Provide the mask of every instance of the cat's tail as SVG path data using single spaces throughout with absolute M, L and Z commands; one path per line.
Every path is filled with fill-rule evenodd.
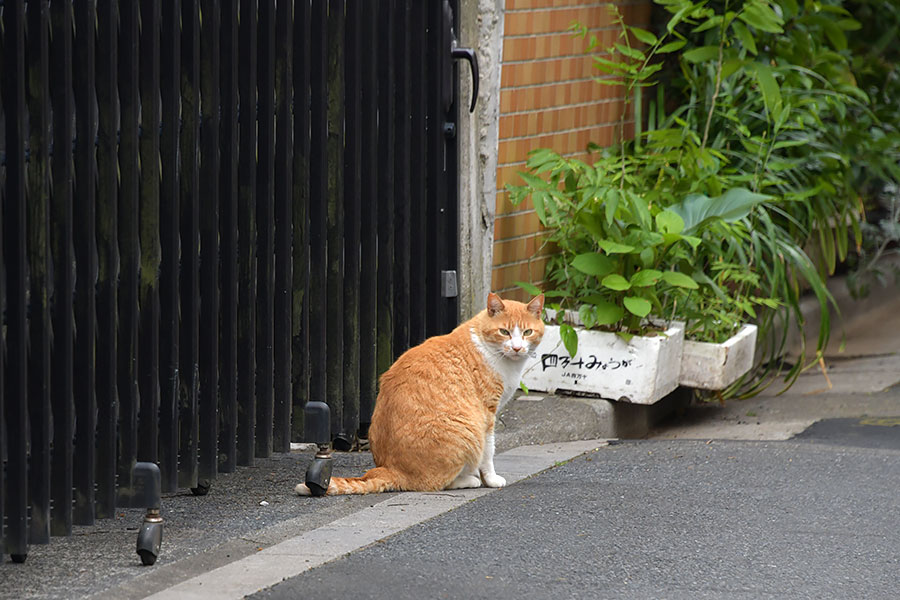
M 361 494 L 378 493 L 392 491 L 402 491 L 401 479 L 395 471 L 384 467 L 377 467 L 370 470 L 360 477 L 348 478 L 332 477 L 326 495 Z M 298 495 L 307 496 L 312 494 L 304 482 L 295 486 L 295 491 Z

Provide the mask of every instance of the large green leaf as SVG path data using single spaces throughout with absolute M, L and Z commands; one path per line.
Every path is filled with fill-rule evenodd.
M 545 207 L 545 202 L 549 195 L 544 190 L 535 190 L 532 195 L 532 201 L 539 219 L 545 226 L 549 225 L 546 214 Z
M 698 285 L 696 281 L 687 275 L 683 273 L 672 271 L 667 271 L 662 273 L 661 278 L 667 283 L 673 286 L 691 289 L 698 289 Z
M 657 43 L 657 38 L 654 34 L 647 30 L 631 26 L 633 27 L 628 27 L 629 32 L 633 34 L 637 39 L 646 44 L 652 45 Z
M 586 274 L 596 276 L 603 276 L 608 274 L 614 269 L 614 265 L 613 261 L 601 253 L 592 252 L 578 255 L 571 262 L 572 267 Z
M 599 217 L 591 212 L 583 211 L 578 216 L 578 222 L 583 225 L 594 238 L 597 239 L 603 238 L 606 234 Z
M 687 61 L 696 63 L 699 62 L 703 62 L 715 59 L 718 55 L 718 46 L 701 46 L 682 53 L 682 57 Z
M 713 220 L 720 219 L 729 222 L 737 221 L 747 216 L 754 206 L 768 200 L 770 196 L 753 192 L 745 188 L 732 188 L 723 195 L 711 198 L 702 194 L 691 194 L 682 201 L 668 208 L 677 214 L 684 220 L 684 235 L 693 233 Z
M 619 43 L 615 43 L 615 48 L 622 54 L 634 60 L 641 61 L 645 60 L 645 54 L 638 49 L 629 47 Z
M 685 224 L 683 218 L 677 213 L 671 210 L 664 210 L 657 214 L 655 218 L 658 231 L 664 234 L 680 234 L 684 229 Z
M 578 341 L 577 334 L 573 327 L 567 324 L 562 324 L 560 327 L 560 336 L 566 349 L 571 357 L 575 356 L 577 352 Z
M 630 282 L 632 287 L 647 287 L 655 285 L 663 275 L 663 273 L 654 269 L 644 269 L 637 272 L 631 277 Z
M 739 21 L 734 21 L 732 24 L 732 28 L 744 47 L 752 54 L 755 55 L 758 53 L 757 47 L 754 39 L 752 35 L 744 24 Z
M 514 284 L 533 296 L 537 296 L 543 292 L 536 286 L 530 283 L 521 281 L 515 281 Z
M 597 244 L 608 254 L 630 253 L 635 249 L 634 247 L 626 244 L 622 244 L 608 239 L 597 240 Z
M 597 303 L 594 314 L 597 325 L 610 325 L 618 322 L 624 317 L 624 311 L 621 307 L 609 302 Z
M 770 115 L 773 115 L 776 107 L 782 104 L 782 98 L 780 88 L 774 76 L 772 68 L 765 64 L 761 63 L 756 63 L 756 70 L 757 80 L 764 103 Z
M 595 306 L 591 304 L 584 304 L 579 307 L 578 314 L 582 325 L 589 330 L 597 325 L 595 314 Z
M 783 33 L 782 27 L 783 21 L 768 5 L 762 2 L 750 2 L 745 5 L 743 11 L 737 16 L 747 24 L 752 26 L 759 30 L 771 33 Z
M 648 315 L 652 307 L 650 302 L 642 298 L 628 296 L 624 298 L 624 304 L 626 309 L 633 314 L 642 318 Z
M 667 53 L 674 52 L 680 49 L 686 45 L 686 40 L 675 40 L 677 41 L 670 42 L 659 47 L 656 52 L 659 53 Z
M 620 275 L 615 273 L 605 276 L 601 282 L 604 287 L 617 291 L 627 290 L 631 288 L 630 282 Z

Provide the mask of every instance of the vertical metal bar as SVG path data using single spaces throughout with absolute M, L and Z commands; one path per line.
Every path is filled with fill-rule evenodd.
M 26 97 L 28 106 L 30 159 L 27 170 L 26 245 L 30 308 L 30 320 L 28 350 L 28 407 L 30 426 L 29 497 L 31 510 L 30 515 L 29 543 L 48 543 L 50 535 L 50 433 L 51 420 L 50 399 L 50 323 L 49 300 L 50 275 L 48 251 L 50 179 L 50 163 L 49 152 L 51 135 L 50 104 L 48 91 L 49 75 L 49 1 L 31 2 L 26 14 L 27 22 L 27 78 Z M 71 160 L 67 143 L 64 160 Z
M 343 48 L 344 40 L 344 0 L 329 0 L 328 9 L 326 41 L 327 67 L 327 142 L 325 148 L 327 156 L 327 250 L 326 317 L 329 324 L 326 348 L 327 402 L 331 410 L 332 435 L 347 441 L 342 422 L 343 400 L 343 364 L 344 358 L 343 335 L 343 212 L 344 82 Z M 353 430 L 349 436 L 356 435 Z
M 218 454 L 218 431 L 219 305 L 219 186 L 220 178 L 219 117 L 220 109 L 219 86 L 219 4 L 212 0 L 202 0 L 201 5 L 202 16 L 200 46 L 201 144 L 200 176 L 201 186 L 205 191 L 199 199 L 201 206 L 200 229 L 201 242 L 200 281 L 201 298 L 199 332 L 201 346 L 199 360 L 200 384 L 199 413 L 199 453 L 198 476 L 202 485 L 207 486 L 216 477 Z
M 223 53 L 220 65 L 221 119 L 220 222 L 221 303 L 220 308 L 220 410 L 221 426 L 218 445 L 223 458 L 218 470 L 225 472 L 234 472 L 237 462 L 236 440 L 238 419 L 237 396 L 237 315 L 238 286 L 237 271 L 237 209 L 239 133 L 238 128 L 238 79 L 237 74 L 238 56 L 237 21 L 237 0 L 222 0 L 221 5 L 221 48 Z
M 393 345 L 395 357 L 405 351 L 409 346 L 410 298 L 410 148 L 409 144 L 410 138 L 410 50 L 409 43 L 410 9 L 408 0 L 398 0 L 396 8 L 395 53 L 395 96 L 396 100 L 394 118 L 395 140 L 395 151 L 394 172 L 395 176 L 394 213 L 394 318 Z
M 95 36 L 96 0 L 75 0 L 74 5 L 75 24 L 74 63 L 66 85 L 67 90 L 73 80 L 78 82 L 74 92 L 76 135 L 75 160 L 75 206 L 70 192 L 54 204 L 58 208 L 52 221 L 59 245 L 54 251 L 55 277 L 54 293 L 60 313 L 54 323 L 54 368 L 53 397 L 59 408 L 54 407 L 55 414 L 65 414 L 74 399 L 76 424 L 74 451 L 78 459 L 74 473 L 75 494 L 74 523 L 78 525 L 93 525 L 95 514 L 97 400 L 96 341 L 97 337 L 96 288 L 98 271 L 96 236 L 97 160 L 96 141 L 98 120 L 94 90 L 96 75 Z M 60 51 L 70 57 L 74 45 L 71 37 L 72 7 L 68 4 L 51 3 L 54 19 L 53 38 L 67 47 Z M 63 426 L 61 434 L 54 430 L 54 446 L 71 452 L 70 437 Z M 77 215 L 74 228 L 79 234 L 74 243 L 74 256 L 77 267 L 74 282 L 72 268 L 61 268 L 72 263 L 73 226 L 72 212 Z M 75 322 L 74 359 L 72 314 L 67 299 L 72 297 L 73 284 L 75 297 Z M 65 73 L 53 77 L 54 83 L 63 80 Z M 77 385 L 74 389 L 73 370 L 78 373 Z M 65 212 L 68 224 L 64 228 L 61 223 Z M 54 183 L 54 193 L 60 192 L 61 185 Z M 61 114 L 69 114 L 69 110 L 60 107 Z M 72 457 L 66 459 L 67 467 L 72 464 Z
M 160 90 L 162 111 L 160 141 L 160 154 L 161 172 L 159 209 L 161 250 L 159 291 L 160 295 L 160 340 L 159 363 L 160 374 L 159 451 L 162 491 L 173 492 L 177 487 L 178 457 L 179 304 L 180 240 L 179 164 L 180 94 L 181 67 L 180 62 L 181 0 L 169 0 L 162 4 L 161 50 L 160 61 Z
M 181 274 L 180 285 L 181 313 L 179 349 L 179 462 L 178 485 L 185 488 L 197 486 L 199 365 L 199 262 L 200 244 L 199 221 L 199 158 L 200 122 L 199 73 L 199 11 L 198 0 L 183 0 L 181 15 L 182 29 L 181 66 L 182 127 L 180 144 L 181 166 L 180 220 L 181 228 Z
M 433 42 L 427 45 L 426 59 L 429 74 L 425 87 L 428 91 L 428 160 L 426 168 L 427 186 L 427 206 L 426 287 L 428 294 L 426 305 L 426 336 L 433 336 L 444 332 L 443 319 L 443 306 L 445 302 L 440 293 L 440 271 L 445 268 L 444 249 L 441 239 L 449 233 L 441 229 L 440 211 L 446 206 L 446 176 L 445 161 L 446 140 L 442 131 L 447 119 L 444 96 L 449 93 L 445 86 L 451 80 L 447 72 L 449 68 L 449 28 L 445 20 L 443 2 L 428 3 L 428 27 Z
M 6 364 L 4 397 L 7 434 L 6 494 L 4 512 L 6 522 L 5 551 L 15 557 L 27 556 L 27 471 L 26 352 L 27 336 L 25 299 L 26 289 L 25 246 L 25 146 L 26 126 L 25 87 L 24 0 L 12 0 L 4 6 L 2 15 L 3 23 L 4 59 L 0 91 L 3 95 L 6 138 L 6 193 L 2 210 L 2 235 L 4 262 L 6 273 Z
M 6 351 L 5 335 L 0 334 L 0 419 L 6 422 L 7 416 L 4 390 L 6 357 Z M 6 204 L 6 182 L 5 165 L 3 165 L 2 176 L 0 180 L 0 265 L 4 265 L 3 250 L 2 218 L 3 208 Z M 0 524 L 5 523 L 5 511 L 7 491 L 6 482 L 6 468 L 0 468 Z M 6 463 L 8 451 L 8 436 L 6 427 L 0 427 L 0 462 Z M 5 526 L 0 526 L 0 553 L 6 552 Z M 0 306 L 5 306 L 5 296 L 6 288 L 3 277 L 0 277 Z M 4 65 L 3 54 L 6 49 L 4 37 L 0 30 L 0 65 Z M 4 119 L 4 133 L 2 139 L 6 151 L 6 120 Z M 0 112 L 3 112 L 4 93 L 0 92 Z M 7 78 L 0 71 L 0 85 L 5 85 Z
M 443 177 L 444 175 L 443 193 L 439 196 L 441 200 L 438 222 L 439 231 L 452 233 L 440 236 L 437 241 L 444 246 L 440 254 L 444 258 L 439 270 L 458 270 L 459 229 L 458 184 L 458 134 L 445 138 Z M 459 310 L 458 295 L 441 299 L 441 333 L 450 332 L 459 323 Z M 454 84 L 450 86 L 451 105 L 446 120 L 459 125 L 459 85 Z M 444 61 L 449 62 L 452 75 L 451 82 L 458 81 L 459 62 L 452 60 L 446 48 L 449 47 L 449 39 L 440 51 Z M 455 32 L 460 32 L 460 0 L 450 0 L 454 17 L 453 27 Z
M 159 371 L 159 275 L 161 251 L 160 240 L 159 188 L 160 182 L 159 153 L 160 103 L 159 91 L 160 75 L 159 37 L 161 16 L 159 0 L 142 0 L 141 5 L 140 74 L 141 130 L 140 139 L 139 229 L 140 253 L 139 305 L 140 309 L 139 326 L 138 373 L 140 392 L 140 405 L 138 461 L 158 462 L 158 414 L 160 398 Z
M 112 517 L 115 509 L 117 450 L 118 377 L 117 372 L 118 342 L 116 325 L 117 321 L 119 260 L 117 223 L 118 219 L 118 169 L 117 144 L 119 111 L 117 99 L 118 79 L 117 74 L 118 54 L 117 33 L 118 13 L 116 0 L 97 0 L 97 74 L 96 91 L 98 112 L 97 177 L 97 212 L 96 216 L 98 269 L 96 311 L 104 317 L 97 321 L 96 395 L 97 401 L 96 468 L 97 479 L 96 517 Z
M 326 397 L 326 351 L 329 341 L 326 337 L 326 308 L 328 301 L 326 290 L 326 182 L 326 147 L 328 131 L 326 109 L 326 28 L 327 4 L 324 0 L 312 3 L 310 27 L 310 115 L 311 137 L 309 159 L 309 171 L 310 187 L 308 212 L 309 216 L 309 329 L 310 351 L 308 356 L 309 364 L 309 400 L 324 401 Z
M 362 70 L 361 106 L 362 110 L 361 129 L 362 158 L 361 189 L 367 191 L 366 198 L 361 207 L 361 218 L 365 226 L 361 228 L 360 327 L 359 345 L 360 349 L 360 437 L 368 437 L 368 426 L 374 406 L 377 388 L 376 353 L 377 313 L 377 226 L 377 200 L 370 191 L 379 189 L 377 141 L 378 137 L 378 90 L 376 41 L 378 22 L 376 18 L 377 5 L 373 2 L 367 2 L 363 4 L 364 12 L 361 46 L 366 50 L 361 52 Z
M 0 418 L 5 424 L 7 417 L 4 394 L 6 356 L 5 347 L 5 335 L 0 334 Z M 3 255 L 2 214 L 3 208 L 6 204 L 6 184 L 5 165 L 4 163 L 0 179 L 0 265 L 4 264 Z M 5 523 L 6 485 L 5 467 L 0 469 L 0 524 Z M 7 428 L 0 425 L 0 462 L 5 464 L 8 452 L 8 441 Z M 5 531 L 5 526 L 0 526 L 0 553 L 6 552 Z M 0 276 L 0 306 L 5 306 L 5 291 L 4 278 Z M 5 49 L 5 39 L 0 29 L 0 65 L 4 65 L 3 56 Z M 4 118 L 3 122 L 4 128 L 3 134 L 0 138 L 4 144 L 4 151 L 6 147 L 6 122 Z M 0 66 L 0 85 L 5 85 L 7 77 L 2 74 L 2 66 Z M 0 91 L 0 113 L 3 113 L 3 103 L 5 94 Z
M 297 5 L 294 20 L 293 45 L 294 56 L 293 83 L 294 92 L 293 111 L 294 115 L 293 132 L 292 226 L 293 230 L 292 259 L 292 325 L 291 332 L 293 420 L 290 439 L 299 441 L 303 439 L 304 423 L 304 407 L 308 401 L 310 392 L 309 302 L 309 248 L 310 160 L 310 65 L 311 49 L 310 40 L 311 6 L 309 2 L 302 2 Z
M 138 238 L 139 158 L 138 154 L 140 103 L 138 95 L 139 51 L 139 16 L 137 4 L 126 2 L 121 5 L 119 40 L 120 53 L 119 70 L 119 92 L 121 112 L 121 133 L 119 149 L 120 189 L 118 211 L 118 237 L 120 258 L 118 363 L 119 427 L 118 487 L 130 488 L 132 484 L 132 473 L 137 451 L 137 426 L 139 399 L 137 386 L 138 282 L 139 253 Z
M 344 148 L 344 281 L 343 289 L 344 309 L 342 318 L 344 355 L 343 364 L 343 414 L 342 433 L 350 440 L 354 440 L 359 428 L 360 327 L 359 320 L 360 297 L 361 171 L 361 135 L 362 121 L 360 92 L 361 64 L 361 50 L 360 46 L 362 6 L 358 3 L 349 1 L 346 8 L 345 49 L 345 125 L 346 137 Z
M 5 424 L 7 417 L 4 391 L 6 358 L 5 345 L 5 336 L 0 332 L 0 418 Z M 3 252 L 2 216 L 6 202 L 6 167 L 4 163 L 0 179 L 0 265 L 4 265 Z M 6 467 L 0 469 L 0 524 L 5 523 L 6 487 Z M 0 425 L 0 462 L 6 463 L 8 451 L 8 441 L 7 428 Z M 0 306 L 6 306 L 4 278 L 0 276 Z M 5 531 L 5 526 L 0 526 L 0 553 L 6 552 Z M 5 49 L 5 39 L 0 29 L 0 65 L 4 64 L 3 56 Z M 0 138 L 6 151 L 6 118 L 3 122 L 4 128 L 3 134 Z M 0 66 L 0 85 L 5 85 L 8 78 L 2 73 L 2 66 Z M 4 94 L 0 90 L 0 113 L 6 114 L 3 111 Z
M 255 333 L 256 315 L 257 258 L 256 251 L 256 183 L 257 123 L 255 111 L 257 99 L 256 78 L 257 56 L 257 0 L 245 0 L 240 5 L 239 45 L 241 49 L 239 57 L 239 82 L 240 104 L 239 115 L 240 137 L 238 225 L 238 276 L 240 283 L 238 303 L 238 344 L 241 350 L 238 356 L 238 430 L 237 452 L 239 465 L 252 465 L 254 461 L 256 422 L 255 372 L 256 364 L 256 337 Z
M 410 217 L 410 291 L 411 305 L 420 307 L 427 297 L 425 285 L 426 275 L 425 249 L 426 235 L 425 207 L 428 202 L 426 183 L 426 173 L 422 165 L 427 164 L 427 134 L 426 109 L 427 95 L 425 86 L 420 83 L 428 81 L 424 52 L 412 51 L 410 55 L 410 101 L 411 111 L 410 144 L 411 162 L 415 160 L 418 168 L 411 168 L 409 197 L 411 206 Z M 412 2 L 412 11 L 410 27 L 410 47 L 414 49 L 426 47 L 431 42 L 427 34 L 426 7 L 424 3 Z M 413 346 L 422 342 L 426 337 L 425 310 L 410 309 L 409 345 Z
M 275 0 L 259 0 L 257 89 L 258 93 L 257 110 L 258 156 L 256 209 L 257 225 L 257 284 L 256 353 L 257 363 L 256 386 L 256 457 L 269 457 L 272 451 L 272 430 L 274 422 L 274 396 L 273 363 L 274 323 L 273 318 L 274 298 L 274 110 Z
M 388 369 L 394 358 L 392 343 L 393 336 L 394 294 L 393 288 L 394 204 L 394 150 L 395 137 L 393 124 L 394 116 L 395 81 L 394 76 L 394 15 L 396 4 L 394 0 L 388 0 L 386 8 L 378 12 L 379 36 L 377 44 L 378 64 L 376 65 L 379 82 L 377 106 L 379 115 L 378 145 L 379 151 L 378 167 L 379 175 L 379 186 L 377 191 L 378 217 L 377 227 L 378 231 L 377 352 L 377 373 L 382 373 Z
M 52 320 L 53 338 L 51 353 L 52 370 L 51 379 L 53 422 L 51 534 L 56 535 L 71 535 L 73 520 L 72 514 L 74 409 L 73 400 L 73 279 L 72 229 L 73 225 L 72 194 L 73 176 L 71 159 L 62 152 L 54 155 L 50 224 L 51 259 L 53 266 Z M 55 140 L 71 140 L 73 135 L 71 115 L 73 111 L 72 74 L 71 4 L 53 3 L 51 7 L 52 41 L 51 49 L 52 79 L 51 97 Z M 93 138 L 90 113 L 84 114 L 84 96 L 89 94 L 93 79 L 90 75 L 84 81 L 87 94 L 79 89 L 79 103 L 76 118 L 78 129 Z M 93 170 L 90 161 L 85 166 L 84 145 L 79 134 L 75 160 L 87 169 L 85 178 L 93 184 Z M 88 496 L 80 498 L 79 508 L 88 510 L 88 521 L 93 519 L 93 481 Z M 92 475 L 93 463 L 78 466 L 79 473 Z M 88 459 L 93 459 L 93 437 L 86 451 Z M 88 409 L 92 408 L 93 392 L 91 388 L 91 395 L 85 399 Z M 92 425 L 93 414 L 85 419 Z M 85 487 L 79 487 L 79 493 L 85 491 Z
M 291 296 L 292 262 L 291 248 L 292 226 L 291 186 L 292 182 L 292 92 L 293 56 L 292 50 L 293 4 L 289 2 L 279 2 L 276 7 L 275 26 L 275 116 L 276 122 L 274 188 L 275 251 L 274 310 L 274 419 L 273 446 L 275 451 L 286 452 L 290 451 L 292 402 L 291 385 L 292 300 Z

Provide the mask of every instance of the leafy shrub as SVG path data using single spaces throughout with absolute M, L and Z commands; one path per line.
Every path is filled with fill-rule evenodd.
M 532 155 L 524 186 L 510 186 L 513 203 L 530 195 L 560 254 L 548 264 L 548 283 L 570 307 L 592 305 L 598 325 L 619 314 L 607 305 L 623 308 L 621 321 L 608 325 L 633 330 L 643 310 L 630 311 L 619 291 L 643 297 L 658 315 L 693 319 L 695 332 L 722 325 L 713 335 L 725 334 L 733 320 L 757 317 L 763 339 L 772 339 L 769 359 L 781 355 L 787 328 L 777 327 L 775 306 L 783 303 L 802 327 L 799 295 L 809 288 L 824 310 L 813 361 L 819 360 L 830 334 L 829 308 L 835 306 L 824 280 L 862 239 L 861 213 L 856 166 L 858 146 L 879 134 L 857 126 L 851 117 L 867 114 L 876 123 L 868 94 L 856 84 L 848 37 L 861 26 L 838 0 L 805 1 L 801 6 L 796 0 L 655 0 L 667 17 L 654 32 L 629 26 L 618 16 L 622 32 L 616 44 L 594 57 L 601 85 L 623 85 L 635 119 L 635 136 L 596 153 L 594 165 L 540 151 Z M 647 241 L 663 234 L 655 217 L 678 212 L 694 198 L 705 198 L 712 209 L 721 214 L 697 231 L 682 228 L 677 243 L 646 246 Z M 669 285 L 661 278 L 637 292 L 631 279 L 644 269 L 688 274 L 698 286 L 694 289 Z M 726 218 L 732 193 L 754 198 L 735 218 Z M 612 273 L 620 276 L 632 287 L 613 291 L 603 282 Z M 608 260 L 591 259 L 595 274 L 584 271 L 585 255 L 603 256 Z M 632 246 L 640 252 L 618 252 L 610 243 Z M 805 365 L 801 359 L 787 375 L 793 379 Z M 644 101 L 644 91 L 655 86 L 651 101 Z M 625 114 L 619 131 L 625 132 Z M 815 263 L 806 250 L 814 250 Z M 722 317 L 702 318 L 720 312 Z

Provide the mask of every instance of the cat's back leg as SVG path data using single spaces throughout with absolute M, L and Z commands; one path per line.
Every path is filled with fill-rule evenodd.
M 474 468 L 467 465 L 463 469 L 445 489 L 450 490 L 476 488 L 481 487 L 482 481 L 477 468 Z

